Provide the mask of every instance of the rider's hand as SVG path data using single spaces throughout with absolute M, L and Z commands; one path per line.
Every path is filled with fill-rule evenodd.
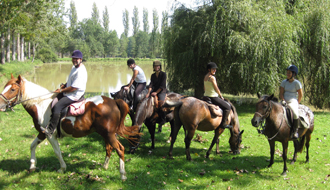
M 57 93 L 61 93 L 61 89 L 57 89 L 53 92 Z
M 153 92 L 152 94 L 151 92 L 151 96 L 157 96 L 157 92 Z
M 130 87 L 126 86 L 125 85 L 124 90 L 128 91 L 130 89 L 128 88 Z
M 287 106 L 287 104 L 285 100 L 282 100 L 281 103 L 283 106 Z
M 150 93 L 146 94 L 146 98 L 147 98 L 151 95 L 149 94 Z

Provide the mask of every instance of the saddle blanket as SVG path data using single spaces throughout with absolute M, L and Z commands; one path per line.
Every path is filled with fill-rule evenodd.
M 310 125 L 310 120 L 309 118 L 310 114 L 309 114 L 311 111 L 307 106 L 299 104 L 298 111 L 299 109 L 300 126 L 299 128 L 304 128 L 308 129 Z M 283 109 L 286 122 L 288 125 L 289 126 L 291 127 L 291 125 L 287 117 L 286 110 L 286 109 L 283 105 Z
M 70 105 L 68 111 L 67 116 L 76 116 L 84 114 L 85 110 L 85 106 L 86 100 L 78 102 L 77 102 Z

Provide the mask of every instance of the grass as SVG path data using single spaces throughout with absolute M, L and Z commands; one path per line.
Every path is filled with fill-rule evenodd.
M 215 155 L 215 146 L 208 160 L 204 156 L 213 136 L 213 132 L 195 132 L 202 136 L 202 142 L 193 141 L 191 145 L 191 153 L 193 161 L 186 161 L 183 129 L 180 130 L 173 152 L 174 159 L 172 160 L 167 157 L 169 145 L 166 141 L 170 132 L 169 123 L 164 127 L 162 133 L 156 135 L 156 147 L 154 151 L 148 152 L 151 145 L 149 133 L 145 127 L 141 145 L 135 155 L 125 154 L 127 181 L 123 182 L 120 179 L 119 168 L 119 158 L 114 151 L 111 157 L 108 170 L 104 170 L 102 166 L 105 156 L 104 140 L 96 133 L 79 139 L 65 138 L 59 141 L 63 157 L 67 165 L 67 170 L 63 175 L 56 172 L 60 165 L 51 146 L 47 140 L 38 145 L 36 152 L 37 160 L 37 171 L 28 173 L 30 154 L 29 146 L 37 135 L 30 117 L 21 105 L 16 106 L 15 112 L 0 112 L 0 189 L 130 189 L 233 189 L 326 189 L 328 185 L 328 177 L 330 176 L 329 145 L 327 138 L 330 132 L 328 131 L 330 112 L 315 111 L 315 129 L 312 135 L 310 150 L 310 163 L 305 163 L 306 151 L 299 155 L 295 165 L 290 165 L 288 160 L 288 175 L 284 177 L 280 175 L 283 169 L 283 162 L 281 156 L 282 149 L 280 143 L 276 143 L 275 162 L 271 168 L 267 168 L 269 156 L 269 146 L 265 137 L 257 133 L 256 129 L 251 126 L 250 122 L 254 113 L 254 105 L 241 104 L 236 106 L 242 130 L 244 130 L 241 155 L 233 155 L 229 153 L 229 131 L 227 130 L 220 136 L 220 155 Z M 293 154 L 293 143 L 289 142 L 288 158 L 291 159 Z M 126 149 L 126 154 L 129 147 L 127 140 L 121 138 L 120 140 Z M 130 126 L 130 118 L 126 119 L 126 125 Z

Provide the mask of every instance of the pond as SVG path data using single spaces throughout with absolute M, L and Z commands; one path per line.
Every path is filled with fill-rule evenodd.
M 93 63 L 89 62 L 85 64 L 88 74 L 88 80 L 86 89 L 86 93 L 95 94 L 100 94 L 108 96 L 110 92 L 115 92 L 120 90 L 121 86 L 128 84 L 133 74 L 132 70 L 127 67 L 126 62 L 116 62 L 113 64 L 107 64 Z M 56 90 L 60 85 L 62 83 L 66 83 L 68 75 L 70 74 L 72 63 L 55 63 L 53 64 L 44 64 L 43 66 L 35 68 L 35 72 L 33 74 L 26 78 L 30 81 L 35 83 L 52 91 Z M 150 81 L 150 77 L 153 72 L 152 61 L 137 63 L 137 65 L 141 67 L 145 73 L 147 80 L 148 85 Z

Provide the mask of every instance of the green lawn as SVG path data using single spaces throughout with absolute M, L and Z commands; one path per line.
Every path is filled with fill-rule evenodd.
M 268 189 L 325 189 L 329 183 L 328 179 L 330 175 L 329 146 L 328 137 L 330 132 L 329 127 L 330 112 L 315 112 L 315 129 L 312 135 L 310 150 L 310 163 L 305 163 L 306 151 L 299 155 L 295 165 L 290 165 L 288 159 L 288 175 L 284 177 L 280 175 L 283 169 L 283 163 L 281 155 L 282 147 L 280 143 L 276 143 L 275 162 L 271 168 L 267 168 L 269 156 L 269 146 L 267 140 L 263 135 L 259 135 L 254 127 L 250 123 L 255 111 L 254 105 L 236 105 L 242 130 L 244 130 L 241 155 L 231 155 L 228 142 L 230 133 L 227 129 L 220 137 L 220 155 L 215 155 L 215 146 L 208 160 L 204 157 L 213 137 L 213 132 L 196 132 L 202 136 L 202 142 L 193 141 L 191 145 L 192 161 L 186 161 L 183 129 L 181 129 L 173 150 L 173 160 L 167 158 L 169 145 L 166 141 L 170 132 L 169 123 L 164 127 L 162 133 L 156 135 L 156 149 L 150 153 L 148 149 L 151 145 L 150 136 L 145 126 L 144 135 L 140 147 L 134 155 L 125 154 L 127 181 L 123 182 L 120 180 L 119 167 L 119 159 L 115 151 L 111 157 L 108 170 L 102 168 L 105 156 L 105 148 L 103 139 L 96 133 L 80 139 L 66 138 L 59 141 L 63 156 L 67 166 L 67 170 L 63 175 L 56 172 L 60 166 L 51 146 L 46 140 L 39 145 L 36 151 L 37 161 L 37 168 L 35 172 L 29 173 L 30 145 L 37 134 L 30 117 L 25 111 L 21 105 L 16 106 L 15 112 L 0 112 L 0 189 L 7 189 L 130 189 L 134 190 L 141 189 Z M 288 158 L 291 159 L 293 154 L 293 143 L 289 142 Z M 127 140 L 121 138 L 120 140 L 126 149 L 126 154 L 129 147 Z M 130 126 L 130 119 L 127 118 L 126 126 Z

